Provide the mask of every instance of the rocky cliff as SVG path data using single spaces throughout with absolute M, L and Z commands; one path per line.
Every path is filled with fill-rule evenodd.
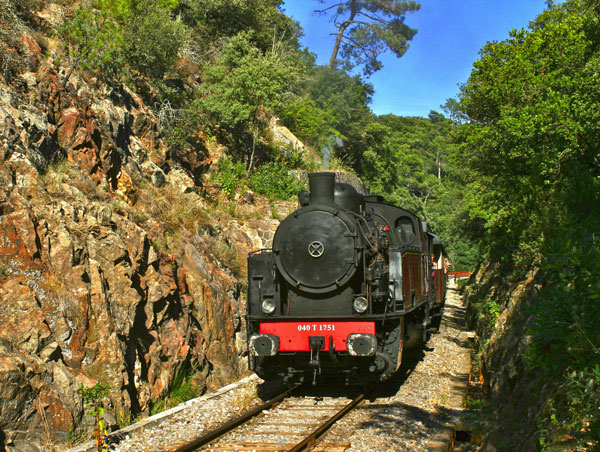
M 464 293 L 464 300 L 467 305 L 467 315 L 470 326 L 476 329 L 480 340 L 481 353 L 480 362 L 484 391 L 489 408 L 481 419 L 485 433 L 481 450 L 489 452 L 497 451 L 526 452 L 538 450 L 537 432 L 540 413 L 548 395 L 545 391 L 546 382 L 535 369 L 531 369 L 524 356 L 530 341 L 528 330 L 531 324 L 531 309 L 536 290 L 540 284 L 538 271 L 532 271 L 525 276 L 508 278 L 499 267 L 488 265 L 479 269 L 473 276 Z
M 2 61 L 4 72 L 0 78 L 0 449 L 33 450 L 47 440 L 64 441 L 86 433 L 84 408 L 78 388 L 101 382 L 110 387 L 107 417 L 114 424 L 148 411 L 151 404 L 167 394 L 176 376 L 193 368 L 197 386 L 212 389 L 232 381 L 246 370 L 242 329 L 244 264 L 248 251 L 266 246 L 278 222 L 271 217 L 285 214 L 293 203 L 270 204 L 250 195 L 238 199 L 236 221 L 219 203 L 219 194 L 207 176 L 223 154 L 223 148 L 199 136 L 197 148 L 169 150 L 164 143 L 155 113 L 137 94 L 126 87 L 110 88 L 98 85 L 59 65 L 52 57 L 52 41 L 19 24 L 2 37 Z M 40 22 L 52 19 L 52 11 L 44 10 L 35 19 Z M 280 210 L 271 216 L 271 207 Z

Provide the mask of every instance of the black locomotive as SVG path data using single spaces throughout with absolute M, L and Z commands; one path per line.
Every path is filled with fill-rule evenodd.
M 335 183 L 335 173 L 311 173 L 309 177 L 310 194 L 300 194 L 300 208 L 283 220 L 275 233 L 272 249 L 250 253 L 248 260 L 248 292 L 247 315 L 249 367 L 264 379 L 293 382 L 309 380 L 315 383 L 321 375 L 343 376 L 348 385 L 388 379 L 400 367 L 403 348 L 420 344 L 439 323 L 445 296 L 444 252 L 439 240 L 413 213 L 383 202 L 379 196 L 362 196 L 349 184 Z

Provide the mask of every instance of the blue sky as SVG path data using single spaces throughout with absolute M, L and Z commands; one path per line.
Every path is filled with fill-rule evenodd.
M 390 113 L 403 116 L 427 116 L 430 110 L 441 111 L 440 106 L 449 98 L 457 96 L 459 84 L 464 83 L 470 74 L 473 62 L 477 60 L 479 51 L 488 41 L 500 41 L 506 39 L 510 29 L 527 28 L 529 22 L 545 9 L 545 0 L 420 0 L 421 8 L 418 12 L 407 15 L 405 23 L 418 31 L 405 55 L 398 59 L 392 55 L 384 55 L 382 59 L 384 67 L 368 79 L 376 91 L 370 108 L 378 115 Z M 284 0 L 283 10 L 302 24 L 305 35 L 301 43 L 318 56 L 318 64 L 327 64 L 335 37 L 328 35 L 335 30 L 327 18 L 313 14 L 312 10 L 323 6 L 315 0 Z M 327 4 L 334 4 L 333 0 L 328 0 Z

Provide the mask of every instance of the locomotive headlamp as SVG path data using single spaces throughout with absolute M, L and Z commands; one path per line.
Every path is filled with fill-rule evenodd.
M 358 313 L 363 313 L 367 310 L 368 306 L 368 302 L 366 298 L 361 296 L 354 299 L 353 304 L 354 310 Z
M 262 303 L 262 309 L 265 314 L 272 314 L 275 310 L 275 304 L 273 300 L 271 299 L 264 299 Z

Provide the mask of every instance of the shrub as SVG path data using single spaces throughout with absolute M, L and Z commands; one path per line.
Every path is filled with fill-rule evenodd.
M 580 217 L 561 227 L 556 224 L 553 235 L 549 235 L 543 249 L 544 256 L 540 265 L 548 280 L 539 292 L 532 310 L 533 320 L 530 330 L 532 344 L 525 354 L 532 368 L 541 369 L 547 379 L 554 382 L 553 392 L 546 405 L 540 422 L 541 442 L 544 447 L 551 447 L 553 442 L 563 440 L 568 436 L 577 446 L 584 447 L 591 444 L 595 447 L 587 450 L 600 450 L 600 347 L 600 281 L 597 276 L 600 271 L 600 238 L 597 233 L 597 219 L 585 221 Z
M 105 439 L 107 432 L 104 417 L 105 408 L 104 407 L 104 400 L 108 395 L 110 390 L 109 386 L 102 383 L 97 383 L 95 386 L 86 388 L 82 385 L 81 385 L 77 392 L 81 395 L 84 405 L 89 411 L 86 415 L 94 418 L 96 427 L 94 434 L 96 440 L 97 450 L 103 452 L 107 452 L 108 448 Z
M 130 69 L 153 80 L 160 80 L 169 69 L 174 68 L 179 50 L 183 44 L 185 28 L 182 23 L 171 17 L 171 10 L 179 4 L 176 0 L 165 0 L 157 2 L 150 0 L 98 0 L 91 3 L 84 3 L 75 10 L 72 17 L 68 18 L 58 32 L 68 44 L 72 70 L 79 67 L 106 81 L 131 76 Z
M 177 372 L 174 377 L 171 385 L 169 394 L 164 398 L 156 402 L 152 405 L 151 412 L 152 415 L 173 407 L 187 401 L 198 397 L 204 393 L 206 389 L 202 375 L 195 366 L 188 364 L 184 364 Z
M 72 71 L 80 68 L 100 77 L 104 80 L 109 80 L 116 76 L 116 67 L 120 70 L 126 69 L 121 58 L 121 49 L 123 45 L 122 29 L 117 22 L 104 11 L 80 5 L 73 13 L 72 17 L 66 19 L 63 25 L 58 31 L 69 47 L 70 65 Z
M 159 80 L 171 69 L 175 66 L 179 50 L 183 44 L 186 29 L 180 21 L 171 19 L 170 4 L 163 1 L 163 6 L 152 6 L 156 2 L 144 0 L 131 3 L 137 3 L 136 8 L 132 8 L 131 19 L 124 28 L 124 45 L 122 51 L 125 59 L 131 67 L 140 73 L 155 80 Z M 177 2 L 169 2 L 173 4 Z
M 280 158 L 274 161 L 264 164 L 252 173 L 248 180 L 248 186 L 254 191 L 264 195 L 271 199 L 286 200 L 298 195 L 299 192 L 305 188 L 304 184 L 299 181 L 296 175 L 291 172 L 291 168 Z
M 280 112 L 281 119 L 284 125 L 290 129 L 299 137 L 309 144 L 319 147 L 325 144 L 329 136 L 333 134 L 333 130 L 330 125 L 333 121 L 330 114 L 318 107 L 315 101 L 309 98 L 301 98 L 293 100 L 283 107 Z
M 220 163 L 218 172 L 213 176 L 213 180 L 218 181 L 221 191 L 225 194 L 227 198 L 233 200 L 235 196 L 236 189 L 240 184 L 246 170 L 245 165 L 241 162 L 233 162 L 231 159 L 227 158 L 220 162 Z

